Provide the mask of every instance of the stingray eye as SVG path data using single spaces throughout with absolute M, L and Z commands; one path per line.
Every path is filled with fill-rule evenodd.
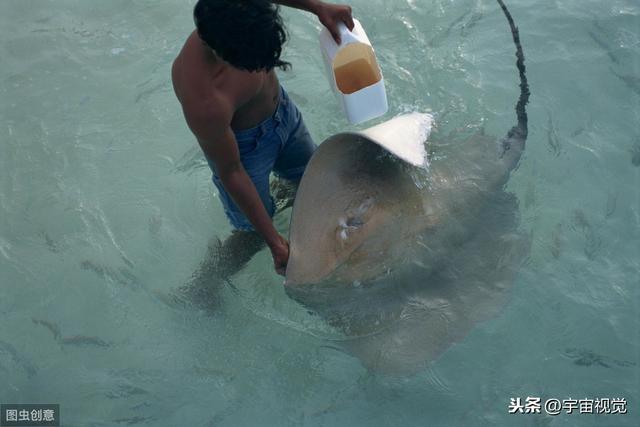
M 358 206 L 354 209 L 352 209 L 354 216 L 360 216 L 364 214 L 373 206 L 374 202 L 374 198 L 372 197 L 366 197 L 359 206 Z

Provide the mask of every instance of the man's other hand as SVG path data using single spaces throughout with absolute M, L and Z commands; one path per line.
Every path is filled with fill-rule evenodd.
M 327 28 L 332 35 L 337 44 L 341 44 L 340 32 L 338 28 L 338 23 L 343 22 L 351 32 L 354 28 L 354 24 L 352 14 L 352 10 L 350 6 L 321 2 L 316 9 L 316 14 L 321 23 Z
M 276 272 L 280 275 L 285 276 L 286 268 L 289 256 L 289 244 L 286 239 L 279 235 L 279 240 L 274 244 L 270 246 L 270 248 L 272 255 Z

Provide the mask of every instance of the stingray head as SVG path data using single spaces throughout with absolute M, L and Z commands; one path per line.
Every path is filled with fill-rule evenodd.
M 413 231 L 411 218 L 417 218 L 422 210 L 422 201 L 418 190 L 407 170 L 408 166 L 403 162 L 389 155 L 387 151 L 362 134 L 344 133 L 333 136 L 321 144 L 308 165 L 298 191 L 293 209 L 290 232 L 290 256 L 287 269 L 286 284 L 290 287 L 310 286 L 321 283 L 350 283 L 372 279 L 388 270 L 393 262 L 398 259 L 406 248 L 406 239 Z

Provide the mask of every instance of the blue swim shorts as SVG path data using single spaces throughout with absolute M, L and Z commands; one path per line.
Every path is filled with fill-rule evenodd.
M 278 177 L 295 182 L 300 180 L 307 165 L 316 147 L 305 125 L 301 114 L 282 86 L 278 105 L 273 115 L 256 126 L 250 129 L 234 131 L 242 164 L 254 184 L 261 199 L 269 215 L 273 216 L 275 209 L 275 205 L 269 190 L 269 177 L 272 170 Z M 253 230 L 252 224 L 235 204 L 230 196 L 226 191 L 216 173 L 213 160 L 206 158 L 213 173 L 212 179 L 218 190 L 226 214 L 234 228 L 240 230 Z

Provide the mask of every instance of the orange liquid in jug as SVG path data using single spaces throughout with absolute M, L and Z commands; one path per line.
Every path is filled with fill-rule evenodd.
M 372 65 L 365 59 L 361 58 L 345 64 L 334 69 L 335 77 L 337 85 L 340 91 L 345 94 L 350 94 L 376 83 L 379 79 Z

